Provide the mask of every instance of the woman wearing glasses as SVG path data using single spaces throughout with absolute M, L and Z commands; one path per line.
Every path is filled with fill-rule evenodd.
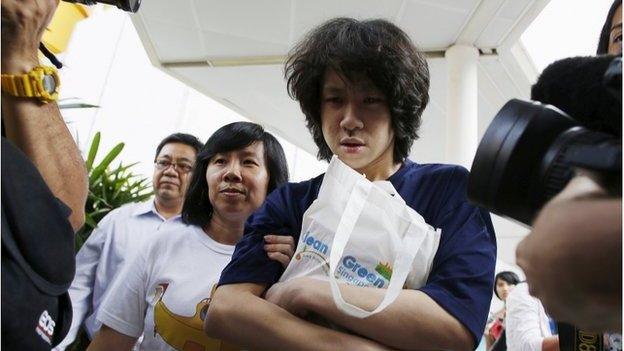
M 234 350 L 238 347 L 205 336 L 202 327 L 212 292 L 223 268 L 230 260 L 235 245 L 242 236 L 245 221 L 263 202 L 267 194 L 288 179 L 287 165 L 282 147 L 274 137 L 255 124 L 246 122 L 237 122 L 222 127 L 211 136 L 198 155 L 182 210 L 182 217 L 187 225 L 185 229 L 160 234 L 137 255 L 133 262 L 125 266 L 101 305 L 97 318 L 104 324 L 88 350 L 130 350 L 142 334 L 144 336 L 135 348 L 141 350 Z M 266 236 L 268 257 L 286 265 L 292 256 L 294 241 L 282 237 Z M 184 171 L 185 164 L 159 164 L 155 165 L 164 169 L 179 168 Z

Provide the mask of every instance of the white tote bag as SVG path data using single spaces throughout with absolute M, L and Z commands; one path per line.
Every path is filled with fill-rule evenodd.
M 334 301 L 339 309 L 350 316 L 364 318 L 381 311 L 394 301 L 404 287 L 415 289 L 421 287 L 426 282 L 439 242 L 441 232 L 428 225 L 420 215 L 406 204 L 389 182 L 371 182 L 334 156 L 325 175 L 317 198 L 304 214 L 299 242 L 293 258 L 279 282 L 306 276 L 329 280 Z M 338 282 L 359 286 L 378 287 L 386 290 L 383 300 L 373 311 L 366 311 L 345 301 L 338 287 Z

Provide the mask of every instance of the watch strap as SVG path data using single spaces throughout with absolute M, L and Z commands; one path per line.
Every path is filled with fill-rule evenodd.
M 58 99 L 58 88 L 60 84 L 60 80 L 57 72 L 55 68 L 47 66 L 35 66 L 32 70 L 25 74 L 1 74 L 1 85 L 2 91 L 11 95 L 19 97 L 23 97 L 36 98 L 44 102 L 54 101 Z M 54 87 L 53 91 L 49 91 L 44 87 L 45 79 L 54 79 Z

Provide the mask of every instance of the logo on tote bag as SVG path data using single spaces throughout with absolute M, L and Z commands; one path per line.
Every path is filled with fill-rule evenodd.
M 374 269 L 365 266 L 354 257 L 349 255 L 342 258 L 341 264 L 337 269 L 335 277 L 357 286 L 375 286 L 379 288 L 383 288 L 391 278 L 393 271 L 389 263 L 385 263 L 379 262 Z M 329 266 L 327 256 L 329 249 L 329 245 L 314 236 L 308 230 L 302 239 L 304 246 L 301 252 L 297 253 L 294 259 L 298 261 L 304 259 L 313 260 L 318 262 L 325 273 L 329 273 Z
M 304 245 L 302 251 L 298 253 L 294 256 L 295 260 L 299 261 L 303 259 L 312 260 L 318 262 L 320 266 L 325 273 L 329 273 L 329 263 L 327 259 L 327 255 L 329 248 L 327 244 L 320 240 L 316 238 L 308 231 L 304 236 L 302 241 Z
M 393 272 L 392 268 L 389 263 L 381 263 L 381 262 L 375 267 L 375 271 L 377 272 L 383 277 L 389 281 L 391 278 Z
M 312 236 L 310 232 L 307 232 L 304 237 L 303 243 L 304 242 L 306 246 L 308 246 L 312 248 L 316 251 L 324 255 L 327 255 L 328 247 L 328 245 L 313 236 Z
M 336 277 L 357 286 L 375 286 L 379 288 L 383 288 L 388 280 L 389 281 L 392 274 L 392 269 L 386 262 L 385 264 L 379 263 L 374 270 L 368 268 L 363 265 L 353 256 L 345 256 L 342 261 L 336 272 Z

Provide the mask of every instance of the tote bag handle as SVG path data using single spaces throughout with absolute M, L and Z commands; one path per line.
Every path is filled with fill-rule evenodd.
M 337 227 L 332 246 L 329 265 L 329 280 L 333 299 L 338 309 L 348 315 L 358 318 L 365 318 L 381 311 L 396 300 L 403 288 L 418 248 L 424 239 L 423 230 L 427 233 L 427 228 L 412 220 L 402 240 L 402 244 L 395 258 L 392 275 L 383 299 L 379 305 L 372 311 L 367 311 L 345 301 L 341 294 L 335 274 L 339 262 L 357 221 L 362 212 L 374 186 L 370 181 L 359 181 L 355 185 L 350 195 L 344 212 Z

